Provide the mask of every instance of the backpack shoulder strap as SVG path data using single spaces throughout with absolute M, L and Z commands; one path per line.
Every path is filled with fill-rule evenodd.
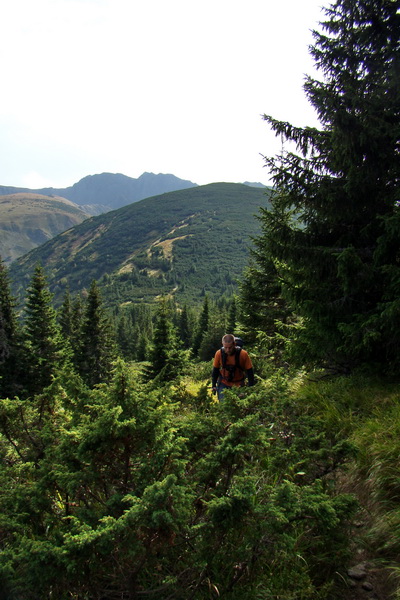
M 226 359 L 227 361 L 226 353 L 223 347 L 222 346 L 220 350 L 221 354 L 221 360 L 222 368 L 225 369 L 226 367 Z
M 241 369 L 240 362 L 240 355 L 242 348 L 239 346 L 236 347 L 235 356 L 236 364 L 236 368 Z

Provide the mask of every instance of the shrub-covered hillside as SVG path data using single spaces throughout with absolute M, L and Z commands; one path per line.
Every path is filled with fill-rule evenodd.
M 51 289 L 59 302 L 67 287 L 73 292 L 88 289 L 93 279 L 97 280 L 109 304 L 118 305 L 127 302 L 153 301 L 159 294 L 172 294 L 180 302 L 202 302 L 204 293 L 217 297 L 224 294 L 231 295 L 237 288 L 237 280 L 246 265 L 252 236 L 260 232 L 259 224 L 255 216 L 261 207 L 267 205 L 268 197 L 265 190 L 244 185 L 220 183 L 172 192 L 146 199 L 100 216 L 89 219 L 25 256 L 11 266 L 11 272 L 16 292 L 22 297 L 38 262 L 45 268 Z

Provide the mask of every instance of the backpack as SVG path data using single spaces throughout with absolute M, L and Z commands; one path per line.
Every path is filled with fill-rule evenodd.
M 235 338 L 235 343 L 237 347 L 243 348 L 244 344 L 243 340 L 241 339 L 243 338 L 237 337 L 235 335 L 234 340 Z
M 236 369 L 242 370 L 240 364 L 240 355 L 243 345 L 243 340 L 240 338 L 235 336 L 235 346 L 236 344 L 235 353 L 235 365 L 226 365 L 227 359 L 227 355 L 222 345 L 221 350 L 221 355 L 222 369 L 225 369 L 229 374 L 227 380 L 229 381 L 233 381 Z

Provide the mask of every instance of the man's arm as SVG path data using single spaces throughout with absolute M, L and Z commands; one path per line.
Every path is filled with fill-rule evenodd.
M 254 375 L 254 371 L 253 368 L 251 368 L 246 371 L 246 372 L 248 380 L 248 386 L 253 386 L 255 383 Z
M 245 372 L 248 380 L 248 386 L 252 386 L 255 385 L 255 380 L 253 367 L 251 359 L 247 351 L 243 350 L 242 349 L 241 356 L 243 353 L 243 357 L 244 361 L 242 364 L 242 368 Z
M 218 377 L 219 377 L 220 372 L 219 368 L 215 367 L 213 367 L 212 374 L 212 386 L 213 390 L 216 389 Z

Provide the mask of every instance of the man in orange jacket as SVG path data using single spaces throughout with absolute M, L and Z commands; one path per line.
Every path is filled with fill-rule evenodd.
M 246 374 L 249 386 L 254 385 L 254 373 L 251 360 L 246 350 L 236 345 L 235 338 L 233 334 L 225 334 L 222 339 L 222 348 L 215 353 L 213 364 L 212 377 L 212 388 L 213 394 L 218 393 L 218 400 L 221 400 L 225 389 L 229 389 L 233 387 L 240 387 L 244 386 L 245 378 Z

